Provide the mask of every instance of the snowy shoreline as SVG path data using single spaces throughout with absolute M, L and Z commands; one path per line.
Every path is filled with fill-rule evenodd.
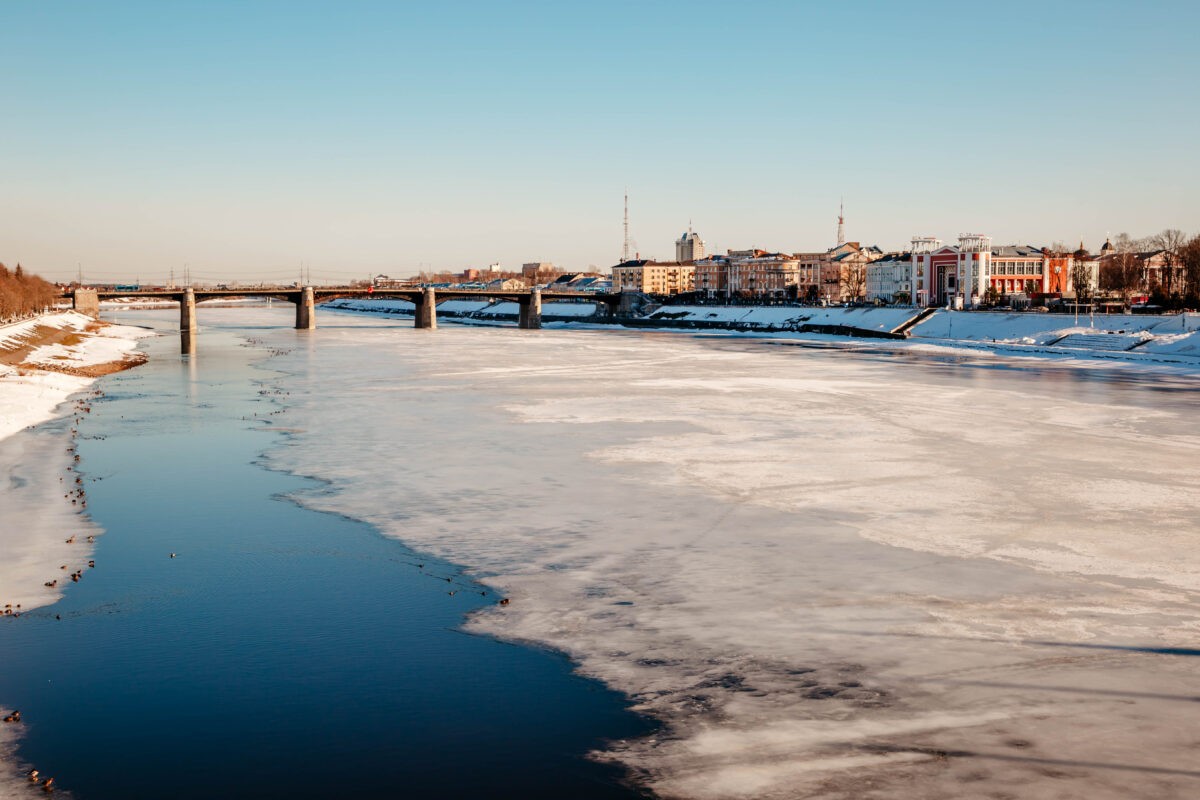
M 760 337 L 837 342 L 861 342 L 869 335 L 871 346 L 948 353 L 956 349 L 1020 357 L 1092 359 L 1200 368 L 1200 314 L 1148 315 L 1102 315 L 1077 319 L 1063 315 L 993 311 L 971 312 L 938 310 L 912 326 L 906 339 L 892 332 L 917 316 L 919 310 L 906 308 L 836 308 L 773 306 L 664 306 L 645 318 L 632 321 L 630 325 L 600 321 L 593 303 L 543 303 L 543 318 L 547 327 L 627 328 L 637 330 Z M 516 319 L 517 304 L 447 299 L 437 307 L 446 322 L 468 325 L 489 324 Z M 322 309 L 344 312 L 412 317 L 414 305 L 404 300 L 378 299 L 342 299 L 323 304 Z
M 42 315 L 0 327 L 0 482 L 0 612 L 10 618 L 56 602 L 74 575 L 87 569 L 92 562 L 93 540 L 102 531 L 86 516 L 83 483 L 71 484 L 75 430 L 38 425 L 57 418 L 87 413 L 88 398 L 79 396 L 102 375 L 140 364 L 144 359 L 136 350 L 137 340 L 153 334 L 140 328 L 102 323 L 72 311 Z M 0 772 L 0 795 L 28 790 L 30 784 L 12 758 L 24 723 L 8 723 L 0 726 L 0 762 L 9 768 Z
M 77 398 L 69 407 L 67 403 L 94 383 L 100 374 L 142 363 L 136 351 L 137 340 L 152 334 L 143 329 L 97 322 L 73 311 L 44 315 L 0 328 L 0 354 L 17 363 L 0 363 L 0 466 L 9 478 L 0 487 L 0 517 L 6 521 L 0 533 L 0 607 L 16 615 L 55 602 L 73 571 L 86 567 L 91 551 L 85 540 L 96 533 L 81 511 L 86 504 L 80 487 L 64 494 L 63 467 L 70 469 L 74 432 L 30 431 L 41 423 L 55 418 L 86 413 L 87 400 Z M 48 344 L 44 341 L 58 331 L 60 342 Z M 64 541 L 74 535 L 75 542 Z M 30 430 L 27 436 L 15 435 Z

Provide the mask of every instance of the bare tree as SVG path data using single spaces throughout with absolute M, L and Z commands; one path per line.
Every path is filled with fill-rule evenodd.
M 1138 257 L 1142 242 L 1134 239 L 1126 233 L 1121 233 L 1113 239 L 1113 250 L 1102 261 L 1100 271 L 1100 284 L 1102 289 L 1117 292 L 1121 297 L 1127 305 L 1133 293 L 1144 286 L 1145 278 L 1142 260 Z
M 841 269 L 841 281 L 842 297 L 851 300 L 859 300 L 865 295 L 866 277 L 866 263 L 848 260 L 849 263 L 844 263 Z
M 11 271 L 0 263 L 0 320 L 14 319 L 40 313 L 51 307 L 57 298 L 58 292 L 55 286 L 37 276 L 26 273 L 19 264 Z
M 1169 228 L 1150 238 L 1154 248 L 1162 251 L 1164 266 L 1164 272 L 1162 286 L 1168 298 L 1180 290 L 1178 276 L 1181 264 L 1180 259 L 1180 251 L 1187 242 L 1187 237 L 1181 230 Z
M 1093 275 L 1089 264 L 1090 256 L 1085 249 L 1081 249 L 1072 256 L 1070 279 L 1077 303 L 1090 303 L 1093 298 Z
M 1183 293 L 1186 297 L 1188 304 L 1194 307 L 1200 304 L 1200 235 L 1196 235 L 1179 248 L 1179 255 L 1183 276 Z

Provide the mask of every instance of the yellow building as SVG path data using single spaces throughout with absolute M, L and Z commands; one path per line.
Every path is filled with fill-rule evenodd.
M 622 263 L 612 268 L 613 284 L 613 292 L 631 291 L 657 295 L 671 295 L 693 291 L 695 284 L 695 266 L 673 262 L 656 262 L 644 260 L 637 260 Z

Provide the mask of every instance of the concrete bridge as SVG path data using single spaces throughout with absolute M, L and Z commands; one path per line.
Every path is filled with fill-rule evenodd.
M 346 287 L 307 287 L 235 289 L 117 290 L 81 288 L 66 292 L 63 296 L 72 299 L 73 308 L 81 313 L 98 317 L 100 301 L 121 298 L 140 298 L 175 301 L 180 304 L 181 349 L 184 354 L 194 354 L 196 350 L 196 303 L 220 298 L 267 297 L 284 299 L 296 305 L 295 329 L 311 330 L 316 328 L 315 307 L 317 303 L 340 298 L 383 298 L 408 300 L 416 305 L 415 328 L 437 328 L 436 305 L 440 300 L 465 298 L 504 300 L 519 303 L 519 327 L 523 329 L 540 329 L 543 300 L 583 300 L 605 304 L 608 318 L 614 318 L 621 302 L 621 294 L 545 291 L 537 288 L 519 291 L 496 291 L 416 287 L 408 289 L 365 289 Z

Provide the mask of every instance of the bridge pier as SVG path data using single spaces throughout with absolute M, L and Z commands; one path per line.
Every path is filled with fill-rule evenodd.
M 299 296 L 296 303 L 296 320 L 295 327 L 299 330 L 312 330 L 316 328 L 314 291 L 312 287 L 304 287 Z
M 196 305 L 195 294 L 193 288 L 187 288 L 182 295 L 180 302 L 181 320 L 180 318 L 181 352 L 185 355 L 194 355 L 196 351 L 196 334 L 197 330 L 196 317 Z
M 531 291 L 528 298 L 519 301 L 519 313 L 518 328 L 523 329 L 540 329 L 542 312 L 541 293 L 540 289 L 535 287 Z
M 616 295 L 616 299 L 608 299 L 604 300 L 606 312 L 605 317 L 606 321 L 615 321 L 618 316 L 618 314 L 620 303 L 620 295 Z
M 431 287 L 427 287 L 422 290 L 420 300 L 416 303 L 415 316 L 415 327 L 419 329 L 436 329 L 437 325 L 436 318 L 436 291 Z
M 76 288 L 73 293 L 73 298 L 72 307 L 76 312 L 97 318 L 100 312 L 98 292 L 94 289 Z

